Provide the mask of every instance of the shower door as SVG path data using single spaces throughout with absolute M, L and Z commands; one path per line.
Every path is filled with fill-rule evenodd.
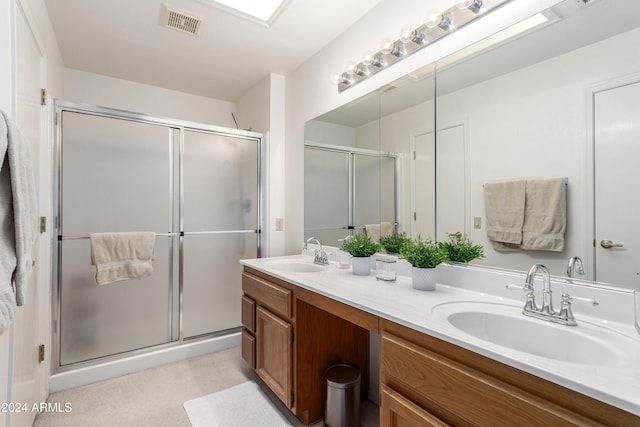
M 173 130 L 169 127 L 67 111 L 63 111 L 60 116 L 62 137 L 60 166 L 60 213 L 58 261 L 60 312 L 60 335 L 59 362 L 61 366 L 172 341 L 171 318 L 173 297 L 172 256 L 175 240 L 168 232 L 173 231 L 171 189 L 173 184 L 172 165 L 174 155 Z M 153 275 L 138 281 L 124 281 L 102 286 L 95 284 L 95 267 L 91 266 L 89 234 L 97 232 L 109 232 L 152 231 L 166 235 L 157 237 L 154 254 Z
M 304 238 L 317 237 L 324 245 L 339 246 L 338 240 L 354 232 L 361 233 L 366 225 L 384 222 L 396 223 L 397 212 L 396 181 L 396 160 L 393 155 L 366 150 L 329 148 L 318 145 L 305 145 L 305 199 Z
M 57 260 L 58 366 L 63 367 L 119 354 L 170 343 L 177 345 L 185 339 L 206 335 L 229 333 L 240 329 L 241 269 L 239 259 L 259 257 L 260 232 L 259 218 L 260 135 L 218 128 L 197 127 L 103 108 L 58 102 L 59 193 L 57 200 L 59 214 Z M 152 276 L 139 280 L 126 280 L 100 286 L 95 283 L 95 267 L 90 264 L 90 233 L 125 231 L 151 231 L 156 233 Z
M 242 291 L 238 284 L 242 271 L 239 259 L 258 257 L 258 237 L 258 146 L 254 139 L 246 139 L 211 133 L 187 130 L 184 134 L 183 151 L 183 199 L 182 228 L 184 236 L 182 245 L 183 321 L 183 336 L 187 338 L 218 331 L 223 331 L 241 326 L 240 312 Z
M 344 238 L 349 232 L 348 228 L 351 224 L 352 211 L 350 183 L 350 158 L 348 153 L 344 152 L 318 149 L 305 147 L 305 180 L 304 184 L 305 188 L 304 238 L 316 237 L 320 242 L 333 246 L 338 246 L 338 239 Z

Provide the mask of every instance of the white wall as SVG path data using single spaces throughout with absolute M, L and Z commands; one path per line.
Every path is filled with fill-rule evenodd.
M 407 26 L 418 26 L 428 10 L 435 6 L 451 5 L 447 0 L 405 0 L 400 8 L 395 0 L 383 0 L 348 30 L 287 77 L 287 108 L 286 183 L 285 190 L 287 194 L 304 194 L 303 144 L 304 138 L 304 123 L 339 106 L 356 99 L 419 68 L 460 49 L 465 46 L 551 6 L 561 0 L 539 0 L 527 2 L 512 2 L 472 24 L 464 27 L 443 39 L 349 89 L 340 94 L 330 80 L 331 75 L 343 70 L 348 60 L 359 60 L 365 50 L 378 50 L 378 43 L 385 37 L 397 38 L 400 30 Z M 287 253 L 296 253 L 303 238 L 303 198 L 288 197 L 286 204 L 287 221 L 289 225 L 286 240 Z
M 314 120 L 306 123 L 305 126 L 305 143 L 312 143 L 330 145 L 335 145 L 353 147 L 357 146 L 356 139 L 356 129 L 352 127 Z
M 284 219 L 285 193 L 281 190 L 284 186 L 285 178 L 284 136 L 285 132 L 285 77 L 280 75 L 272 74 L 244 94 L 236 103 L 238 120 L 241 128 L 245 129 L 250 128 L 265 135 L 265 140 L 263 146 L 263 179 L 267 181 L 264 186 L 266 194 L 264 218 L 267 230 L 263 237 L 263 256 L 276 256 L 284 254 L 284 241 L 286 223 L 283 230 L 276 230 L 276 219 Z
M 235 103 L 185 93 L 82 71 L 66 68 L 64 72 L 64 91 L 62 98 L 69 101 L 145 114 L 153 116 L 184 120 L 225 127 L 236 128 L 231 115 L 235 108 Z

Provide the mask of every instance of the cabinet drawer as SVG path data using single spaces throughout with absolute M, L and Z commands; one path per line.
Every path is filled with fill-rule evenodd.
M 241 343 L 242 357 L 250 366 L 252 369 L 256 369 L 256 340 L 254 336 L 245 329 L 242 329 L 242 339 Z
M 243 292 L 255 300 L 259 305 L 263 305 L 269 307 L 274 312 L 289 318 L 293 317 L 292 303 L 293 295 L 292 291 L 259 278 L 243 272 L 242 279 L 242 284 Z
M 255 334 L 255 309 L 256 305 L 254 300 L 250 298 L 245 295 L 242 296 L 241 314 L 241 318 L 242 324 L 246 329 Z
M 415 404 L 400 394 L 390 389 L 383 388 L 381 392 L 382 400 L 381 405 L 382 423 L 382 427 L 447 427 L 448 425 Z
M 551 425 L 555 426 L 574 425 L 585 425 L 593 422 L 561 407 L 480 372 L 460 364 L 441 355 L 390 334 L 383 333 L 381 344 L 381 371 L 385 373 L 382 381 L 393 388 L 410 390 L 417 393 L 411 399 L 446 422 L 457 423 L 462 420 L 474 425 Z M 448 414 L 448 421 L 442 414 Z

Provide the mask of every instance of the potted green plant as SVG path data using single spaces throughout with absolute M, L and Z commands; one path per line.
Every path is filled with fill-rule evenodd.
M 396 230 L 394 230 L 391 235 L 381 236 L 380 241 L 381 246 L 385 249 L 387 253 L 392 254 L 398 254 L 403 245 L 410 240 L 405 231 L 399 232 Z
M 438 244 L 430 239 L 424 240 L 419 236 L 417 239 L 412 239 L 403 245 L 399 253 L 399 257 L 408 261 L 412 266 L 412 282 L 413 288 L 420 290 L 435 290 L 435 286 L 437 278 L 436 266 L 447 261 L 447 254 Z
M 363 234 L 356 234 L 350 239 L 345 241 L 343 244 L 342 250 L 348 253 L 352 256 L 352 271 L 354 275 L 363 275 L 365 276 L 370 274 L 371 261 L 370 257 L 379 251 L 381 247 L 378 243 L 373 242 L 370 237 L 365 231 Z
M 484 257 L 484 251 L 482 245 L 474 245 L 473 243 L 467 235 L 453 237 L 450 241 L 439 242 L 439 245 L 447 254 L 448 261 L 462 263 L 468 263 L 475 259 L 479 259 Z

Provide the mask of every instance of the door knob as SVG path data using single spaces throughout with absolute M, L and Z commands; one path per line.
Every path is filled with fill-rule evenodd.
M 608 249 L 616 247 L 623 247 L 623 244 L 614 243 L 610 240 L 601 240 L 600 244 L 602 248 Z
M 454 233 L 448 233 L 448 236 L 451 238 L 458 238 L 458 239 L 462 237 L 462 232 L 458 231 Z

